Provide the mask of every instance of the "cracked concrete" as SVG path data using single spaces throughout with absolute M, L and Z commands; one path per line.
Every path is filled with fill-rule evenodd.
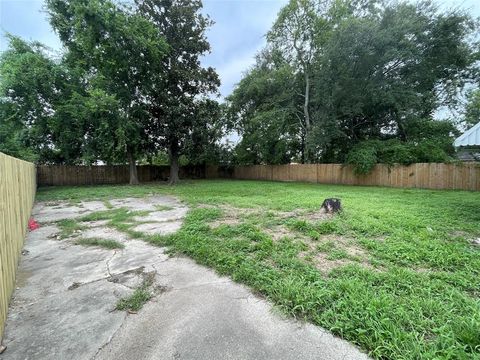
M 95 201 L 71 205 L 63 202 L 36 204 L 34 211 L 36 220 L 43 224 L 41 228 L 28 234 L 17 277 L 17 287 L 10 307 L 4 340 L 7 349 L 0 359 L 259 359 L 367 359 L 367 356 L 350 344 L 315 326 L 284 318 L 273 312 L 271 304 L 255 295 L 247 288 L 185 258 L 168 256 L 164 248 L 154 247 L 142 241 L 131 239 L 124 233 L 106 227 L 106 221 L 86 222 L 87 228 L 77 236 L 113 239 L 124 244 L 125 248 L 112 250 L 74 245 L 74 239 L 55 240 L 58 227 L 50 222 L 68 218 L 80 217 L 93 211 L 107 210 L 103 202 Z M 179 228 L 188 208 L 173 197 L 153 196 L 146 198 L 129 198 L 110 201 L 111 206 L 146 211 L 149 223 L 140 225 L 156 225 L 145 230 L 151 233 L 171 233 Z M 118 300 L 132 293 L 150 273 L 153 278 L 154 297 L 137 315 L 114 310 Z

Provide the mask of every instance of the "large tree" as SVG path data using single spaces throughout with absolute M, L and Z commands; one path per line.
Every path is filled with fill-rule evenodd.
M 411 3 L 407 2 L 389 3 L 375 0 L 355 1 L 336 1 L 292 0 L 283 10 L 268 37 L 268 44 L 290 67 L 290 74 L 284 78 L 288 85 L 275 87 L 281 94 L 280 98 L 289 98 L 298 113 L 303 105 L 303 114 L 299 134 L 306 134 L 307 161 L 344 162 L 366 153 L 361 144 L 368 141 L 368 148 L 372 149 L 373 140 L 393 144 L 390 140 L 395 139 L 412 148 L 425 149 L 438 146 L 430 151 L 414 151 L 422 161 L 428 160 L 424 154 L 432 153 L 431 161 L 446 160 L 452 149 L 443 145 L 451 139 L 453 127 L 434 123 L 434 114 L 440 106 L 456 107 L 464 89 L 478 78 L 478 47 L 470 38 L 479 27 L 469 15 L 460 11 L 442 12 L 428 2 Z M 231 109 L 236 115 L 244 139 L 253 138 L 260 128 L 273 129 L 286 121 L 280 117 L 272 117 L 267 115 L 287 108 L 270 100 L 268 87 L 259 87 L 262 78 L 275 79 L 285 68 L 276 66 L 271 60 L 268 66 L 257 65 L 240 83 L 231 98 Z M 427 144 L 425 137 L 416 136 L 425 129 L 432 129 L 432 136 L 439 138 Z M 269 147 L 270 137 L 257 137 L 256 148 Z M 248 95 L 245 91 L 253 80 L 261 90 Z M 247 104 L 249 111 L 244 111 L 242 104 Z M 355 151 L 357 155 L 349 156 L 350 151 Z M 272 162 L 265 158 L 262 162 Z M 283 158 L 279 154 L 275 159 Z M 243 139 L 240 148 L 245 144 Z
M 179 157 L 184 152 L 198 122 L 204 122 L 197 115 L 201 108 L 205 109 L 205 96 L 216 92 L 219 85 L 219 79 L 214 69 L 202 67 L 200 60 L 202 56 L 210 51 L 210 46 L 204 33 L 211 24 L 210 20 L 200 12 L 203 4 L 198 0 L 136 0 L 137 12 L 155 26 L 157 30 L 166 40 L 170 47 L 168 54 L 163 60 L 161 72 L 152 76 L 152 91 L 149 100 L 150 112 L 153 117 L 154 133 L 159 146 L 167 149 L 170 160 L 170 183 L 174 184 L 178 181 Z
M 61 120 L 57 111 L 59 107 L 69 103 L 73 94 L 81 92 L 82 88 L 75 73 L 71 71 L 60 61 L 54 60 L 48 48 L 37 42 L 29 43 L 15 36 L 7 35 L 9 45 L 6 51 L 0 56 L 0 151 L 28 160 L 43 163 L 61 163 L 72 164 L 80 160 L 82 130 L 80 124 L 69 124 Z
M 317 95 L 319 125 L 321 129 L 325 123 L 334 123 L 337 131 L 325 141 L 317 141 L 317 150 L 324 160 L 342 161 L 352 145 L 365 140 L 395 137 L 408 142 L 410 124 L 421 124 L 421 119 L 429 122 L 438 106 L 454 104 L 466 82 L 475 78 L 474 48 L 468 43 L 468 36 L 471 32 L 473 23 L 468 16 L 460 13 L 438 13 L 432 5 L 420 3 L 416 5 L 401 3 L 393 6 L 387 6 L 381 14 L 353 17 L 340 23 L 327 45 L 325 55 L 318 60 Z
M 312 127 L 311 110 L 311 97 L 314 66 L 314 60 L 321 50 L 322 43 L 319 39 L 324 39 L 330 23 L 327 14 L 330 1 L 318 0 L 293 0 L 281 9 L 275 22 L 267 37 L 271 45 L 275 49 L 277 54 L 281 54 L 285 62 L 290 65 L 293 74 L 297 77 L 302 85 L 300 89 L 293 87 L 290 91 L 295 91 L 303 98 L 298 103 L 296 117 L 299 121 L 303 145 L 308 138 Z M 306 161 L 305 147 L 302 147 L 302 162 Z
M 242 138 L 236 150 L 237 160 L 239 164 L 258 164 L 262 163 L 279 164 L 287 163 L 293 160 L 304 160 L 304 113 L 297 107 L 303 100 L 300 92 L 304 89 L 303 78 L 296 76 L 291 65 L 279 56 L 278 52 L 271 49 L 266 49 L 257 55 L 255 67 L 250 69 L 232 93 L 227 99 L 227 117 L 232 126 Z
M 83 80 L 94 96 L 100 103 L 100 109 L 95 106 L 86 107 L 90 111 L 105 111 L 105 102 L 115 103 L 118 108 L 116 112 L 104 118 L 107 122 L 101 125 L 104 131 L 94 131 L 94 143 L 104 145 L 94 147 L 107 159 L 127 160 L 130 166 L 130 184 L 137 184 L 136 160 L 154 148 L 155 144 L 150 133 L 151 127 L 148 106 L 153 85 L 151 79 L 164 75 L 161 68 L 162 60 L 168 50 L 167 44 L 155 26 L 144 18 L 125 7 L 108 0 L 47 0 L 47 7 L 51 23 L 67 50 L 66 61 L 73 68 L 78 67 L 84 72 Z M 101 151 L 102 147 L 108 150 L 106 154 Z M 102 91 L 93 92 L 94 88 Z

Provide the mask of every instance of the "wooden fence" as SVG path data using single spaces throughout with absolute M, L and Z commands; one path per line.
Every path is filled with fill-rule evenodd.
M 240 166 L 233 169 L 230 176 L 225 176 L 226 172 L 219 169 L 216 173 L 214 167 L 207 168 L 207 177 L 228 177 L 236 179 L 249 179 L 279 181 L 293 181 L 332 184 L 361 185 L 381 186 L 405 188 L 451 189 L 468 190 L 480 190 L 480 163 L 445 164 L 441 163 L 418 163 L 407 166 L 398 165 L 392 166 L 381 164 L 376 165 L 372 172 L 367 175 L 355 175 L 352 167 L 340 164 L 304 164 Z
M 41 165 L 37 167 L 37 180 L 38 186 L 80 185 L 115 184 L 127 184 L 129 181 L 129 169 L 128 165 L 101 166 L 76 166 L 54 165 Z M 169 166 L 142 165 L 137 167 L 138 177 L 140 182 L 164 181 L 168 179 L 169 175 Z M 179 174 L 181 178 L 188 178 L 192 179 L 199 178 L 205 178 L 205 166 L 188 166 L 186 167 L 180 167 Z
M 405 188 L 452 189 L 467 190 L 480 190 L 480 163 L 463 163 L 455 164 L 433 163 L 419 163 L 408 166 L 398 165 L 392 166 L 377 164 L 369 175 L 355 175 L 352 166 L 337 164 L 309 164 L 239 166 L 234 168 L 212 166 L 189 166 L 180 168 L 180 178 L 196 179 L 211 178 L 253 179 L 275 181 L 290 181 L 335 184 L 377 186 Z M 39 186 L 64 185 L 125 184 L 129 182 L 129 175 L 128 166 L 124 165 L 112 166 L 72 166 L 54 165 L 54 166 L 37 166 L 37 182 Z M 169 173 L 169 166 L 137 166 L 139 182 L 163 181 L 168 179 Z
M 9 301 L 15 286 L 15 276 L 20 254 L 22 249 L 29 219 L 34 200 L 36 189 L 35 165 L 0 153 L 0 341 L 3 335 L 4 326 L 7 315 Z

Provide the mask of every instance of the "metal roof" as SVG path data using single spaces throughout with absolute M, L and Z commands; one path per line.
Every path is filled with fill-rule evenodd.
M 480 146 L 480 122 L 468 130 L 454 141 L 454 146 L 456 147 L 467 146 Z

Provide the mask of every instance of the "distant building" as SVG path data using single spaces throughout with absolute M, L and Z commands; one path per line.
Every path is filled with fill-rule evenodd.
M 454 145 L 457 149 L 457 155 L 459 160 L 464 161 L 480 161 L 480 122 L 468 130 L 454 141 Z

